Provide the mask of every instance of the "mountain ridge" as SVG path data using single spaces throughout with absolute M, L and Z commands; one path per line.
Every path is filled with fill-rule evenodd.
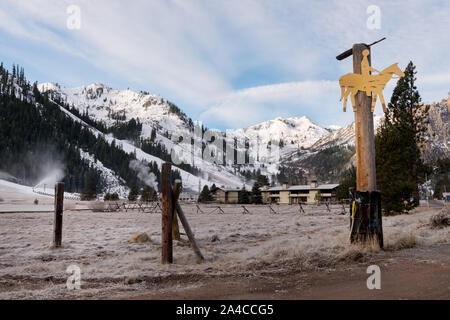
M 130 90 L 116 90 L 100 83 L 96 83 L 75 88 L 63 88 L 51 83 L 43 83 L 38 86 L 41 92 L 47 92 L 52 96 L 71 104 L 81 112 L 86 112 L 88 116 L 109 126 L 113 126 L 117 122 L 137 119 L 142 122 L 141 138 L 150 138 L 154 130 L 156 134 L 156 141 L 164 145 L 167 150 L 171 150 L 174 146 L 173 135 L 192 134 L 194 122 L 177 107 L 169 101 L 161 96 L 144 92 L 137 92 Z M 340 147 L 355 146 L 355 122 L 343 127 L 333 125 L 322 127 L 306 116 L 284 118 L 279 117 L 252 125 L 245 128 L 229 130 L 222 134 L 228 139 L 258 140 L 259 144 L 268 147 L 277 142 L 280 146 L 280 163 L 288 163 L 296 153 L 301 154 L 301 158 L 305 159 L 321 150 L 336 146 Z M 233 187 L 243 184 L 244 180 L 232 163 L 212 164 L 196 158 L 194 162 L 201 169 L 209 168 L 202 174 L 206 181 L 217 175 L 217 171 L 237 176 Z M 257 161 L 252 165 L 242 165 L 243 170 L 260 170 L 269 176 L 276 176 L 279 171 L 279 166 L 267 166 L 263 163 Z M 434 152 L 437 156 L 448 155 L 447 137 L 439 146 L 445 151 Z M 384 115 L 374 115 L 374 125 L 376 131 L 382 121 Z M 448 121 L 448 117 L 432 123 L 441 123 Z M 189 149 L 190 145 L 185 144 L 183 149 Z M 114 114 L 123 115 L 118 118 L 114 118 Z M 214 153 L 220 151 L 213 147 Z M 205 142 L 202 136 L 200 141 Z M 438 127 L 434 132 L 440 131 Z

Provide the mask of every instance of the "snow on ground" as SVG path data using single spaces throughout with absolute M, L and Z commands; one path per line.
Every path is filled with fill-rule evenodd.
M 54 208 L 54 190 L 53 186 L 49 186 L 39 185 L 34 187 L 26 186 L 0 179 L 0 213 L 11 212 L 27 212 L 34 211 L 38 212 L 47 211 L 53 212 Z M 79 198 L 77 194 L 64 192 L 64 203 L 69 206 L 71 205 L 78 208 L 86 208 L 86 204 L 81 204 L 78 200 Z M 37 199 L 37 205 L 35 202 Z
M 301 270 L 330 266 L 339 261 L 347 261 L 357 252 L 371 250 L 347 245 L 349 217 L 341 215 L 342 207 L 334 206 L 329 214 L 324 207 L 306 206 L 306 213 L 299 213 L 296 206 L 276 206 L 277 214 L 271 214 L 267 206 L 246 206 L 251 214 L 242 214 L 243 208 L 238 205 L 220 205 L 225 214 L 218 214 L 217 206 L 202 205 L 203 214 L 197 212 L 196 204 L 183 204 L 186 215 L 206 259 L 204 263 L 198 263 L 184 235 L 181 242 L 174 242 L 174 265 L 161 265 L 161 213 L 116 212 L 112 213 L 75 212 L 69 210 L 64 213 L 63 234 L 63 248 L 51 250 L 53 215 L 49 213 L 22 213 L 0 214 L 0 299 L 87 298 L 107 298 L 120 295 L 145 293 L 151 290 L 163 290 L 167 279 L 193 279 L 200 275 L 218 276 L 235 274 L 252 275 L 259 270 L 266 272 L 282 272 L 291 266 Z M 432 211 L 423 209 L 409 215 L 389 217 L 383 219 L 386 248 L 391 251 L 412 237 L 418 246 L 450 241 L 450 229 L 431 230 L 428 224 Z M 68 275 L 65 270 L 73 263 L 81 268 L 81 290 L 69 291 L 66 287 Z M 151 238 L 152 242 L 140 244 L 127 242 L 136 232 L 146 232 Z
M 0 212 L 21 211 L 46 211 L 53 210 L 53 197 L 37 194 L 33 192 L 33 187 L 25 186 L 4 180 L 0 180 Z M 35 206 L 34 202 L 37 198 L 39 204 Z

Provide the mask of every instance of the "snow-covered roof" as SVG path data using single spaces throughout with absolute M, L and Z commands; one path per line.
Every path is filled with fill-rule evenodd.
M 232 191 L 237 192 L 241 191 L 241 189 L 239 188 L 229 188 L 220 187 L 216 188 L 219 189 L 223 191 L 228 192 Z
M 338 184 L 322 184 L 313 189 L 328 190 L 329 190 L 337 188 L 340 185 Z
M 291 186 L 284 190 L 282 186 L 273 187 L 266 189 L 261 188 L 262 191 L 280 191 L 285 190 L 289 191 L 310 190 L 332 190 L 338 187 L 340 185 L 338 184 L 322 184 L 315 187 L 314 187 L 310 185 L 295 185 Z
M 293 185 L 295 186 L 291 186 L 287 189 L 295 191 L 298 190 L 310 190 L 311 188 L 311 186 L 309 185 Z
M 280 191 L 284 188 L 280 187 L 272 187 L 270 188 L 266 189 L 268 190 L 261 189 L 264 191 Z

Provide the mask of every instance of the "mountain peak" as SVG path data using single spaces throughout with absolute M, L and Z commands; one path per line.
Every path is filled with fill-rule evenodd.
M 44 83 L 41 83 L 37 85 L 38 90 L 41 92 L 52 91 L 56 91 L 60 89 L 58 85 L 54 83 L 48 82 Z
M 249 137 L 254 136 L 259 136 L 263 141 L 267 142 L 274 139 L 277 140 L 285 140 L 287 148 L 288 147 L 298 148 L 299 146 L 308 147 L 320 138 L 328 134 L 330 132 L 313 122 L 313 121 L 306 116 L 299 117 L 295 117 L 285 118 L 279 117 L 242 129 L 235 130 L 235 134 Z

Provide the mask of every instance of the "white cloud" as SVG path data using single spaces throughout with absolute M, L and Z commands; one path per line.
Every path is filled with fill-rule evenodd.
M 352 70 L 351 58 L 338 62 L 333 58 L 356 42 L 371 42 L 385 36 L 387 40 L 373 47 L 373 65 L 379 70 L 397 61 L 403 69 L 411 59 L 417 66 L 419 82 L 425 98 L 438 100 L 449 82 L 450 62 L 447 56 L 450 49 L 448 15 L 450 3 L 415 0 L 406 2 L 376 1 L 381 10 L 381 30 L 370 30 L 366 28 L 367 8 L 374 1 L 301 1 L 237 0 L 223 1 L 181 0 L 153 1 L 135 0 L 131 3 L 121 0 L 2 0 L 0 4 L 0 29 L 21 39 L 59 50 L 67 57 L 67 69 L 58 71 L 68 82 L 71 78 L 72 58 L 77 57 L 105 72 L 104 74 L 131 84 L 137 84 L 149 91 L 161 94 L 172 100 L 191 115 L 201 114 L 203 119 L 212 119 L 217 126 L 228 125 L 251 124 L 272 115 L 290 116 L 313 115 L 318 122 L 343 124 L 352 117 L 332 113 L 340 111 L 339 94 L 333 84 L 341 75 Z M 66 29 L 67 6 L 73 4 L 81 6 L 82 28 L 78 32 Z M 275 84 L 243 90 L 239 88 L 256 86 L 262 83 Z M 34 53 L 36 57 L 29 60 L 39 65 L 39 53 Z M 251 83 L 260 73 L 262 78 L 258 83 Z
M 218 99 L 212 106 L 202 113 L 200 117 L 205 123 L 217 125 L 221 123 L 230 128 L 235 128 L 246 127 L 256 123 L 274 118 L 279 116 L 288 117 L 305 115 L 323 124 L 330 124 L 331 122 L 343 125 L 351 121 L 352 112 L 342 113 L 342 103 L 339 102 L 340 94 L 339 85 L 337 81 L 304 81 L 300 82 L 285 83 L 256 87 L 246 89 L 234 92 Z M 328 121 L 330 114 L 334 114 L 333 118 Z

